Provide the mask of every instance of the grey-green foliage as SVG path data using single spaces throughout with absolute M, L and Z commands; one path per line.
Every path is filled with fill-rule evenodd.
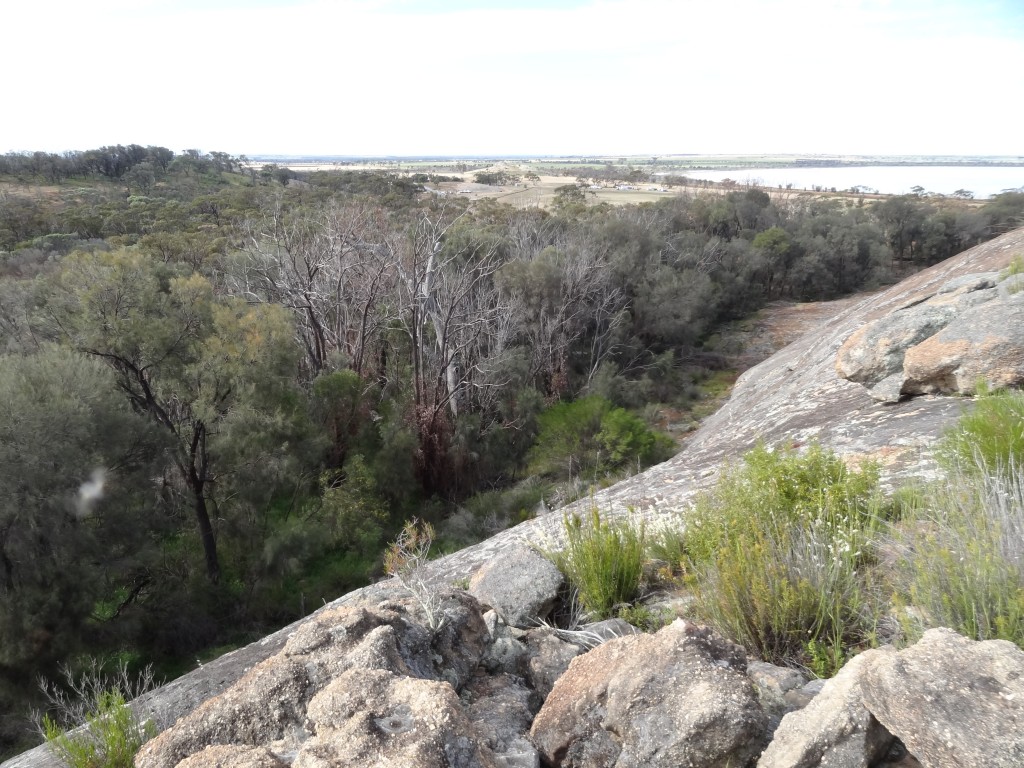
M 894 530 L 896 543 L 906 548 L 899 564 L 898 594 L 915 609 L 904 613 L 904 626 L 911 639 L 930 626 L 948 626 L 977 639 L 1005 638 L 1024 646 L 1024 421 L 1024 392 L 1006 390 L 983 394 L 943 437 L 938 452 L 948 469 L 947 477 L 908 497 L 903 523 Z
M 880 526 L 877 467 L 850 470 L 839 457 L 815 445 L 802 454 L 783 450 L 771 451 L 761 446 L 746 455 L 742 464 L 727 469 L 712 490 L 701 495 L 689 520 L 684 542 L 699 607 L 704 617 L 725 633 L 768 661 L 805 664 L 832 659 L 819 670 L 832 674 L 850 651 L 870 641 L 878 608 L 868 576 L 874 538 Z
M 133 412 L 115 390 L 111 373 L 99 362 L 67 349 L 45 346 L 34 355 L 5 355 L 0 358 L 0 664 L 18 665 L 38 662 L 61 652 L 79 636 L 76 629 L 93 610 L 93 602 L 116 583 L 118 574 L 133 564 L 154 521 L 133 508 L 133 489 L 138 487 L 156 443 L 148 424 Z
M 905 506 L 904 519 L 894 530 L 894 546 L 901 555 L 897 563 L 896 594 L 913 609 L 900 611 L 901 623 L 909 641 L 916 640 L 927 628 L 945 626 L 978 640 L 1006 639 L 1024 647 L 1024 468 L 1019 464 L 990 473 L 980 465 L 967 472 L 961 468 L 951 471 L 948 477 L 916 493 Z

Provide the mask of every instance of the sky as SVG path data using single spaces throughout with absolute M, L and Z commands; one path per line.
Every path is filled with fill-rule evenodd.
M 120 142 L 246 154 L 382 156 L 475 155 L 661 155 L 687 153 L 762 153 L 1024 155 L 1020 108 L 1024 98 L 1024 2 L 1020 0 L 83 0 L 25 0 L 0 7 L 0 27 L 6 31 L 0 51 L 0 152 L 83 150 Z

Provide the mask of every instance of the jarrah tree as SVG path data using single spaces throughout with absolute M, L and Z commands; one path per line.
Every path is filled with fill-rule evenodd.
M 294 376 L 293 331 L 287 312 L 278 305 L 248 305 L 240 300 L 216 298 L 207 278 L 153 261 L 137 251 L 121 250 L 105 253 L 72 255 L 57 278 L 45 308 L 56 331 L 75 348 L 105 363 L 115 374 L 117 386 L 136 411 L 146 415 L 172 437 L 172 466 L 191 503 L 203 551 L 207 576 L 214 583 L 221 577 L 216 534 L 211 515 L 217 485 L 230 470 L 218 454 L 218 439 L 223 428 L 240 418 L 255 418 L 286 403 L 282 393 Z

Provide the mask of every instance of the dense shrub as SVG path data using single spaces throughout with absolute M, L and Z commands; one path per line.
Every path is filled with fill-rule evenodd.
M 907 635 L 913 640 L 929 627 L 948 626 L 976 639 L 1006 638 L 1024 647 L 1024 444 L 1024 393 L 1008 390 L 980 396 L 973 409 L 962 416 L 957 425 L 945 434 L 938 450 L 949 468 L 947 477 L 909 497 L 903 522 L 893 530 L 895 543 L 902 555 L 897 580 L 897 598 L 912 606 L 901 614 Z
M 899 555 L 895 576 L 897 601 L 904 604 L 899 616 L 908 641 L 915 641 L 927 628 L 945 626 L 977 640 L 1006 639 L 1024 647 L 1024 476 L 1019 466 L 990 475 L 977 467 L 971 472 L 956 471 L 920 492 L 908 508 L 899 526 L 894 528 L 894 549 Z
M 803 454 L 759 447 L 745 457 L 743 464 L 726 470 L 714 489 L 699 498 L 684 540 L 700 612 L 723 632 L 770 662 L 814 664 L 823 673 L 834 673 L 849 652 L 869 642 L 874 627 L 876 606 L 864 567 L 870 562 L 872 538 L 879 525 L 876 469 L 869 467 L 851 472 L 838 457 L 815 446 Z
M 616 408 L 603 398 L 594 395 L 574 401 L 558 403 L 539 415 L 539 434 L 529 456 L 533 472 L 551 476 L 571 476 L 609 471 L 632 465 L 645 467 L 670 457 L 676 448 L 670 437 L 654 431 L 641 419 L 622 408 Z

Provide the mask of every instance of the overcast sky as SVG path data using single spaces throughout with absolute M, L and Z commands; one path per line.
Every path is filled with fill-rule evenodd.
M 814 153 L 1024 155 L 1024 0 L 10 0 L 1 9 L 0 151 L 60 151 L 127 142 L 243 154 L 428 155 L 527 154 Z

